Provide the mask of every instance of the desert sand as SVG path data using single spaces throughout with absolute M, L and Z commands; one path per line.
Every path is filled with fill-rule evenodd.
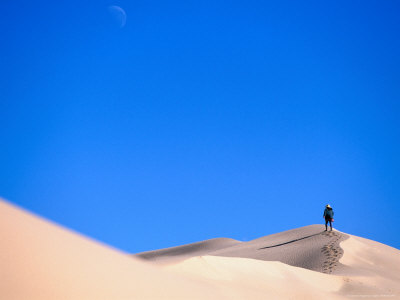
M 30 213 L 7 202 L 0 200 L 0 230 L 1 234 L 0 269 L 0 299 L 185 299 L 322 299 L 351 299 L 355 298 L 400 299 L 400 250 L 380 243 L 337 231 L 325 232 L 323 225 L 310 225 L 244 242 L 226 238 L 213 239 L 176 247 L 130 255 L 90 239 Z

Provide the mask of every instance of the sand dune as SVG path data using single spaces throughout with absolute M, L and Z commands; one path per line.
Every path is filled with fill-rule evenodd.
M 342 276 L 346 284 L 342 288 L 342 293 L 348 295 L 364 295 L 364 298 L 385 299 L 400 299 L 400 250 L 388 246 L 374 241 L 351 235 L 348 239 L 340 244 L 343 249 L 343 255 L 339 261 L 347 267 L 336 272 Z
M 0 263 L 0 299 L 202 299 L 347 299 L 356 297 L 380 299 L 400 299 L 400 251 L 382 244 L 336 231 L 325 233 L 320 225 L 312 225 L 268 236 L 248 242 L 241 242 L 230 239 L 214 239 L 187 245 L 142 253 L 134 257 L 84 237 L 24 211 L 4 201 L 0 201 L 0 236 L 1 240 Z
M 339 261 L 343 251 L 339 246 L 340 242 L 348 238 L 348 235 L 336 231 L 326 232 L 323 225 L 312 225 L 295 229 L 271 235 L 247 242 L 241 242 L 237 241 L 225 242 L 220 241 L 216 247 L 203 247 L 204 243 L 209 243 L 214 242 L 213 240 L 165 249 L 140 253 L 135 256 L 146 259 L 154 262 L 167 264 L 192 257 L 202 255 L 207 255 L 231 257 L 249 258 L 266 261 L 279 261 L 290 265 L 326 273 L 331 273 L 338 269 L 343 268 Z M 179 253 L 185 254 L 180 258 Z
M 242 243 L 236 240 L 227 238 L 216 238 L 208 240 L 190 244 L 164 249 L 145 252 L 135 255 L 136 257 L 159 263 L 172 263 L 177 261 L 181 261 L 191 257 L 204 255 Z
M 165 271 L 132 258 L 121 252 L 83 237 L 18 209 L 0 200 L 0 238 L 1 242 L 0 261 L 0 299 L 9 300 L 36 299 L 40 300 L 69 299 L 162 299 L 226 299 L 217 288 L 200 280 L 193 280 Z

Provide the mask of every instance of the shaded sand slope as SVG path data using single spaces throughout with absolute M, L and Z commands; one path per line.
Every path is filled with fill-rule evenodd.
M 170 269 L 152 264 L 147 264 L 126 254 L 93 241 L 33 215 L 0 200 L 0 238 L 1 242 L 0 261 L 0 299 L 8 300 L 85 299 L 221 299 L 265 299 L 269 297 L 276 299 L 319 299 L 329 291 L 331 299 L 342 299 L 335 294 L 342 286 L 341 278 L 333 279 L 327 275 L 293 267 L 280 263 L 238 258 L 210 257 L 206 259 L 195 257 L 194 265 L 190 268 L 191 274 L 184 271 L 190 260 L 184 261 L 184 265 L 175 264 L 178 269 Z M 218 240 L 210 243 L 214 245 L 232 241 Z M 214 272 L 218 277 L 208 276 Z
M 312 281 L 316 293 L 326 291 L 324 298 L 344 297 L 343 299 L 355 298 L 392 299 L 400 299 L 400 251 L 396 249 L 374 241 L 342 233 L 337 230 L 325 232 L 323 225 L 312 225 L 267 236 L 247 242 L 241 242 L 209 252 L 204 256 L 194 256 L 183 261 L 171 263 L 169 256 L 163 256 L 163 251 L 153 253 L 159 253 L 158 261 L 164 262 L 164 268 L 180 274 L 190 275 L 194 278 L 201 278 L 223 283 L 227 280 L 238 282 L 245 282 L 247 277 L 253 279 L 254 289 L 263 284 L 257 278 L 268 279 L 270 284 L 274 286 L 280 296 L 290 298 L 290 284 L 285 284 L 283 280 L 290 278 L 296 282 L 296 287 L 305 294 L 304 289 L 308 289 Z M 184 249 L 192 249 L 196 244 L 192 244 L 192 248 L 186 245 Z M 185 252 L 185 257 L 190 256 L 190 252 Z M 252 274 L 257 274 L 261 276 L 253 278 Z M 284 268 L 289 268 L 287 274 Z M 314 299 L 313 297 L 303 299 Z
M 208 254 L 215 251 L 233 246 L 242 243 L 236 240 L 227 238 L 217 238 L 185 245 L 174 247 L 151 251 L 140 253 L 136 255 L 136 257 L 157 262 L 167 262 L 169 263 L 190 258 L 194 256 L 199 256 Z
M 267 261 L 279 261 L 290 265 L 321 272 L 330 273 L 334 272 L 340 266 L 339 260 L 342 254 L 342 250 L 339 246 L 340 241 L 346 239 L 347 235 L 335 231 L 329 232 L 324 232 L 324 226 L 320 225 L 311 225 L 267 236 L 229 248 L 209 253 L 212 255 L 250 258 Z
M 242 242 L 231 240 L 229 242 L 221 239 L 215 239 L 215 245 L 213 240 L 160 250 L 141 253 L 136 256 L 157 262 L 172 263 L 179 259 L 179 253 L 182 253 L 182 259 L 202 255 L 248 258 L 267 261 L 279 261 L 290 265 L 326 273 L 331 273 L 339 268 L 344 267 L 338 262 L 342 254 L 342 250 L 339 246 L 340 242 L 349 236 L 336 231 L 325 232 L 323 225 L 311 225 L 270 235 L 247 242 Z M 210 244 L 206 248 L 203 243 Z
M 177 269 L 170 269 L 152 264 L 146 264 L 125 254 L 85 238 L 19 209 L 0 200 L 0 237 L 1 241 L 0 262 L 0 299 L 35 299 L 146 299 L 265 299 L 269 297 L 276 299 L 319 299 L 329 291 L 331 299 L 342 299 L 335 294 L 342 284 L 339 278 L 333 280 L 327 275 L 293 267 L 276 262 L 262 262 L 250 259 L 215 257 L 197 257 L 184 261 L 184 265 L 176 264 Z M 214 249 L 225 243 L 236 243 L 230 240 L 215 240 L 203 243 Z M 184 272 L 189 265 L 191 273 Z
M 217 253 L 249 255 L 262 251 L 317 238 L 326 240 L 326 244 L 318 251 L 334 255 L 333 247 L 342 236 L 340 232 L 318 234 L 319 228 L 314 226 L 300 228 L 296 230 L 244 243 L 228 239 L 216 239 L 197 243 L 189 247 L 185 246 L 164 256 L 171 260 L 171 253 L 175 262 L 167 264 L 150 264 L 74 233 L 26 212 L 0 200 L 0 300 L 95 299 L 228 299 L 345 299 L 368 295 L 376 299 L 399 299 L 400 251 L 378 243 L 352 236 L 341 243 L 344 253 L 340 261 L 344 267 L 334 272 L 341 275 L 327 274 L 293 266 L 277 261 L 267 261 L 264 252 L 259 259 L 242 257 L 209 255 L 197 256 L 197 254 L 209 251 Z M 175 260 L 180 255 L 187 256 L 196 255 L 184 260 Z M 315 247 L 320 248 L 319 240 L 311 242 Z M 294 257 L 291 261 L 303 261 L 291 252 Z M 304 233 L 316 235 L 305 238 Z
M 190 275 L 194 278 L 201 278 L 224 285 L 228 281 L 236 282 L 240 285 L 252 277 L 251 284 L 255 290 L 266 284 L 259 281 L 268 278 L 268 283 L 275 288 L 268 294 L 276 297 L 289 298 L 294 293 L 291 289 L 294 280 L 296 288 L 302 295 L 306 294 L 311 282 L 315 293 L 312 297 L 308 295 L 305 299 L 316 299 L 318 294 L 322 293 L 323 297 L 331 299 L 335 297 L 351 298 L 400 299 L 400 251 L 396 249 L 374 241 L 342 233 L 337 230 L 325 232 L 322 225 L 312 225 L 271 235 L 247 242 L 238 242 L 230 246 L 222 247 L 203 256 L 194 256 L 178 263 L 175 257 L 173 264 L 168 256 L 164 256 L 162 251 L 152 253 L 161 255 L 158 259 L 164 263 L 164 268 L 180 274 Z M 186 245 L 185 249 L 195 250 L 197 243 Z M 190 256 L 190 251 L 185 251 L 185 257 Z M 284 283 L 290 278 L 291 283 Z M 326 275 L 321 273 L 333 274 Z

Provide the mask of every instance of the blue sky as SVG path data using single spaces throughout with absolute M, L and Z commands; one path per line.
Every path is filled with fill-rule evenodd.
M 0 54 L 0 197 L 83 234 L 128 252 L 136 252 L 167 247 L 217 237 L 228 237 L 247 240 L 289 229 L 321 222 L 324 205 L 330 203 L 335 211 L 335 226 L 342 231 L 372 239 L 400 248 L 400 237 L 398 233 L 400 150 L 400 37 L 400 5 L 395 1 L 233 1 L 210 0 L 196 1 L 36 1 L 4 0 L 0 14 L 1 41 Z M 111 5 L 121 6 L 127 14 L 126 25 L 121 28 L 107 8 Z

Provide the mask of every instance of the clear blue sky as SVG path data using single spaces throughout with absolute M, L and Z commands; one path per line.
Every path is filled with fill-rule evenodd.
M 172 246 L 217 237 L 227 237 L 246 240 L 293 228 L 322 222 L 323 207 L 329 202 L 335 210 L 335 225 L 339 230 L 372 239 L 400 248 L 399 222 L 400 201 L 400 5 L 398 1 L 223 1 L 217 0 L 183 1 L 37 1 L 3 0 L 0 12 L 0 195 L 18 205 L 74 230 L 128 252 L 136 252 Z M 111 4 L 121 6 L 127 14 L 126 25 L 121 28 L 108 8 Z

